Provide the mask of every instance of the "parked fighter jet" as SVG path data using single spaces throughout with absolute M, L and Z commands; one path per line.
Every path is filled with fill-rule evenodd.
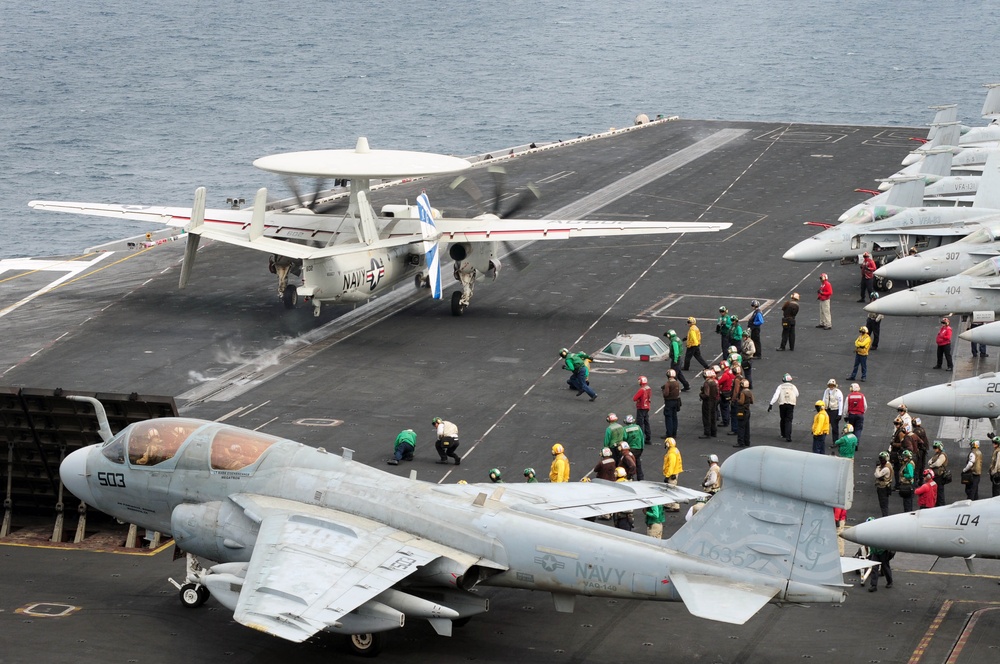
M 742 625 L 768 602 L 843 602 L 845 594 L 842 572 L 857 567 L 843 564 L 838 555 L 831 506 L 850 506 L 853 487 L 851 461 L 764 446 L 737 452 L 723 464 L 724 487 L 667 542 L 585 521 L 589 516 L 690 499 L 703 494 L 650 482 L 495 485 L 436 485 L 386 473 L 357 463 L 347 448 L 342 455 L 225 424 L 184 418 L 164 418 L 133 424 L 101 444 L 74 451 L 62 463 L 59 473 L 66 487 L 87 504 L 149 529 L 172 534 L 178 547 L 205 560 L 205 567 L 190 561 L 181 601 L 192 607 L 212 597 L 233 612 L 237 622 L 297 643 L 325 630 L 350 635 L 355 651 L 370 654 L 380 646 L 379 633 L 402 626 L 406 617 L 426 619 L 440 635 L 451 635 L 452 624 L 488 610 L 486 598 L 468 591 L 484 586 L 550 591 L 557 611 L 572 612 L 575 595 L 682 601 L 695 616 Z
M 971 314 L 975 312 L 1000 312 L 1000 256 L 986 260 L 957 275 L 918 285 L 904 291 L 894 292 L 874 300 L 865 307 L 865 311 L 887 315 L 919 316 L 924 315 L 949 315 L 953 313 Z
M 984 221 L 979 229 L 953 243 L 924 250 L 918 253 L 893 260 L 878 268 L 875 273 L 876 277 L 883 279 L 918 281 L 931 281 L 956 275 L 977 265 L 985 259 L 1000 255 L 1000 216 L 996 219 Z
M 905 394 L 889 402 L 889 406 L 896 408 L 904 403 L 909 412 L 927 415 L 963 417 L 975 419 L 980 418 L 997 418 L 1000 414 L 1000 375 L 991 372 L 968 378 L 924 388 Z
M 996 153 L 987 161 L 972 207 L 912 207 L 912 201 L 922 201 L 923 180 L 918 176 L 898 179 L 890 191 L 887 205 L 868 208 L 850 220 L 827 229 L 789 249 L 782 257 L 794 261 L 813 262 L 857 256 L 866 251 L 875 256 L 903 253 L 911 246 L 933 247 L 953 242 L 977 230 L 982 224 L 1000 215 L 1000 153 Z
M 961 147 L 952 155 L 949 174 L 955 176 L 981 175 L 984 166 L 990 154 L 1000 149 L 1000 147 L 992 146 L 986 147 Z M 919 174 L 923 163 L 923 159 L 894 173 L 892 177 L 900 177 Z M 881 191 L 887 191 L 891 185 L 887 182 L 881 182 L 877 188 Z
M 978 344 L 983 344 L 993 346 L 1000 346 L 1000 321 L 994 323 L 990 323 L 967 330 L 959 335 L 961 339 Z
M 842 533 L 843 538 L 860 544 L 889 550 L 949 557 L 961 556 L 968 560 L 974 556 L 1000 557 L 1000 497 L 976 501 L 963 500 L 944 506 L 888 516 L 847 528 Z
M 889 204 L 889 190 L 894 182 L 909 176 L 921 176 L 924 182 L 923 198 L 918 205 L 925 207 L 971 206 L 973 202 L 981 180 L 981 171 L 975 174 L 955 175 L 951 173 L 952 160 L 958 149 L 952 146 L 944 146 L 927 152 L 925 158 L 918 163 L 913 173 L 893 175 L 890 179 L 882 180 L 879 188 L 884 191 L 850 208 L 839 217 L 837 221 L 842 222 L 862 217 L 871 207 Z
M 993 144 L 1000 143 L 1000 88 L 1000 84 L 995 83 L 983 85 L 988 91 L 981 114 L 984 119 L 991 120 L 987 126 L 973 126 L 959 125 L 960 137 L 957 144 L 963 147 L 977 147 Z M 953 122 L 957 119 L 957 109 L 952 105 L 929 107 L 937 111 L 933 123 L 944 125 Z M 917 155 L 912 154 L 907 156 L 902 162 L 904 166 L 913 165 L 919 158 L 919 149 Z M 933 129 L 928 134 L 928 147 L 934 147 L 934 141 L 937 130 Z M 948 143 L 955 143 L 952 139 Z

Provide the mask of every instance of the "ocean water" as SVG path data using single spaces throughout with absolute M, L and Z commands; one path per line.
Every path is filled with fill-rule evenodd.
M 94 244 L 151 230 L 143 224 L 29 211 L 29 199 L 188 205 L 197 186 L 207 186 L 210 206 L 222 207 L 229 196 L 249 197 L 264 184 L 287 196 L 276 177 L 252 169 L 252 159 L 279 151 L 351 147 L 361 134 L 376 148 L 411 149 L 468 155 L 536 141 L 568 138 L 629 124 L 638 113 L 679 115 L 685 118 L 921 126 L 932 120 L 931 104 L 957 103 L 962 121 L 982 125 L 983 84 L 1000 81 L 996 49 L 1000 33 L 996 2 L 969 0 L 962 3 L 738 0 L 639 0 L 616 3 L 593 0 L 475 2 L 460 0 L 408 3 L 385 0 L 313 0 L 292 4 L 255 0 L 219 4 L 181 0 L 164 3 L 113 3 L 96 0 L 54 0 L 44 3 L 0 1 L 0 258 L 74 253 Z

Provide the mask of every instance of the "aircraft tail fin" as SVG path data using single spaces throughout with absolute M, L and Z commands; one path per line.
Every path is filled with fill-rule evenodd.
M 1000 84 L 995 83 L 985 85 L 988 89 L 987 95 L 982 112 L 982 117 L 988 119 L 995 120 L 1000 119 Z
M 930 126 L 927 137 L 928 140 L 933 140 L 936 134 L 939 130 L 939 125 L 946 123 L 953 123 L 957 121 L 957 104 L 946 104 L 948 105 L 931 106 L 930 109 L 936 111 L 935 116 Z
M 377 226 L 375 214 L 370 203 L 367 190 L 359 190 L 356 194 L 358 217 L 356 221 L 356 228 L 358 235 L 360 241 L 369 246 L 375 245 L 379 240 L 379 234 Z
M 773 598 L 791 602 L 836 602 L 844 600 L 844 585 L 832 507 L 850 507 L 853 490 L 853 461 L 774 447 L 761 446 L 739 451 L 722 465 L 723 488 L 669 540 L 668 547 L 730 572 L 711 576 L 684 570 L 670 571 L 670 578 L 688 609 L 695 615 L 728 622 L 742 623 Z M 710 593 L 700 592 L 712 585 Z M 711 603 L 698 599 L 708 597 Z
M 200 241 L 200 230 L 204 225 L 206 202 L 206 187 L 198 187 L 196 192 L 189 225 L 187 227 L 187 239 L 179 277 L 178 288 L 182 289 L 186 287 L 196 259 L 196 254 Z
M 1000 209 L 1000 150 L 990 152 L 985 164 L 979 186 L 973 201 L 973 207 L 977 207 L 989 209 Z
M 920 165 L 919 172 L 924 175 L 929 175 L 942 177 L 949 176 L 951 172 L 952 159 L 956 149 L 952 146 L 941 146 L 927 151 L 923 160 Z
M 433 299 L 438 299 L 442 298 L 441 287 L 440 252 L 439 241 L 440 235 L 434 223 L 431 207 L 426 193 L 421 193 L 417 199 L 418 211 L 423 242 L 423 251 L 425 255 L 429 281 Z
M 937 130 L 930 144 L 931 148 L 943 146 L 953 146 L 958 145 L 961 133 L 961 124 L 956 121 L 947 121 L 949 122 L 936 123 Z
M 886 206 L 907 207 L 919 207 L 923 205 L 925 181 L 922 175 L 894 177 L 883 180 L 891 184 L 885 203 Z
M 253 206 L 251 221 L 249 232 L 249 241 L 252 242 L 262 237 L 264 233 L 264 229 L 265 215 L 267 207 L 267 188 L 260 188 L 256 193 Z

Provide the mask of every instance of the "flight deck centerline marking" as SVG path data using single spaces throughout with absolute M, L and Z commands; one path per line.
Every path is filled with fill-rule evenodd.
M 223 422 L 245 409 L 248 406 L 241 406 L 225 414 L 216 420 L 216 422 Z
M 267 400 L 256 406 L 240 414 L 239 417 L 241 418 L 268 404 L 272 400 Z
M 276 415 L 275 417 L 268 421 L 261 424 L 253 429 L 254 431 L 258 431 L 266 426 L 271 423 L 279 419 Z

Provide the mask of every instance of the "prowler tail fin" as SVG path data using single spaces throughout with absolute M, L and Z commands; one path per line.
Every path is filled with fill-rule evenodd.
M 853 490 L 853 461 L 773 447 L 761 446 L 738 452 L 722 464 L 723 487 L 703 508 L 670 539 L 668 546 L 682 553 L 711 563 L 716 567 L 729 567 L 734 574 L 711 576 L 671 570 L 670 579 L 693 615 L 741 624 L 772 599 L 792 602 L 843 601 L 844 585 L 832 507 L 850 507 Z

